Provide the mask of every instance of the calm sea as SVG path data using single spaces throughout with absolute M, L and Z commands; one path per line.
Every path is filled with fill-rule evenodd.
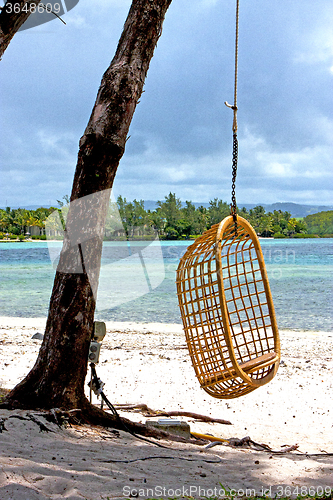
M 163 241 L 151 243 L 137 243 L 133 244 L 110 242 L 105 243 L 97 305 L 96 319 L 105 320 L 144 322 L 181 323 L 177 302 L 175 282 L 175 272 L 180 258 L 190 243 L 183 241 L 169 242 Z M 261 244 L 268 272 L 279 328 L 284 329 L 333 331 L 332 321 L 333 273 L 333 239 L 276 240 L 262 239 Z M 49 300 L 52 289 L 57 255 L 61 247 L 61 243 L 49 243 L 50 250 L 46 242 L 0 243 L 0 316 L 42 317 L 47 315 Z

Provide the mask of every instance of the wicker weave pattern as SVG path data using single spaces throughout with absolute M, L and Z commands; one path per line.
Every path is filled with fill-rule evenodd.
M 179 263 L 177 274 L 177 290 L 179 303 L 187 344 L 196 375 L 202 388 L 216 398 L 234 398 L 248 393 L 272 379 L 278 368 L 280 353 L 279 336 L 264 262 L 258 239 L 252 228 L 245 219 L 237 217 L 237 236 L 233 217 L 229 216 L 206 232 L 189 247 Z

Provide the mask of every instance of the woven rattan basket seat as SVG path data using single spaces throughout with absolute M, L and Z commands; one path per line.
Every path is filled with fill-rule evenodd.
M 278 368 L 280 357 L 280 346 L 278 330 L 263 256 L 256 233 L 246 220 L 237 215 L 237 231 L 233 217 L 229 216 L 206 232 L 191 245 L 181 259 L 177 271 L 177 290 L 179 303 L 187 344 L 195 372 L 202 388 L 214 397 L 227 399 L 242 396 L 267 383 L 274 377 Z

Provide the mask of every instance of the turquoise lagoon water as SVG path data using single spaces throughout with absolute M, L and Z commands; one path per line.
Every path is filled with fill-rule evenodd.
M 146 242 L 126 243 L 106 242 L 104 246 L 99 290 L 98 294 L 96 319 L 105 320 L 144 322 L 181 323 L 177 302 L 175 282 L 175 273 L 179 260 L 191 242 L 185 241 L 167 242 L 163 241 L 150 244 Z M 332 323 L 333 271 L 333 239 L 280 240 L 262 239 L 261 244 L 268 272 L 279 328 L 301 330 L 333 331 Z M 23 242 L 21 243 L 0 243 L 0 316 L 39 317 L 46 316 L 53 283 L 57 257 L 62 243 L 50 243 L 50 252 L 47 242 Z

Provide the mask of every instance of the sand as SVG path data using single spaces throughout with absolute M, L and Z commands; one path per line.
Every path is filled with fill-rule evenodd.
M 239 399 L 231 400 L 215 400 L 199 388 L 187 351 L 181 325 L 107 323 L 107 335 L 103 343 L 97 373 L 105 384 L 104 391 L 113 404 L 145 404 L 156 410 L 185 410 L 231 421 L 232 425 L 204 423 L 183 417 L 178 418 L 189 423 L 192 432 L 209 434 L 226 439 L 250 436 L 253 441 L 267 444 L 275 451 L 298 444 L 298 450 L 283 454 L 278 454 L 220 445 L 207 449 L 203 446 L 165 441 L 166 450 L 142 441 L 122 431 L 116 433 L 103 429 L 86 426 L 62 429 L 45 421 L 51 432 L 41 432 L 39 426 L 27 417 L 27 412 L 0 410 L 5 428 L 0 435 L 0 500 L 73 499 L 101 500 L 123 498 L 226 497 L 224 487 L 239 495 L 297 496 L 331 491 L 333 487 L 333 332 L 281 331 L 282 361 L 277 375 L 271 383 Z M 41 341 L 31 338 L 37 332 L 43 333 L 46 319 L 0 318 L 0 387 L 11 388 L 26 375 L 35 362 Z M 132 420 L 144 422 L 148 419 L 138 413 L 119 412 Z

